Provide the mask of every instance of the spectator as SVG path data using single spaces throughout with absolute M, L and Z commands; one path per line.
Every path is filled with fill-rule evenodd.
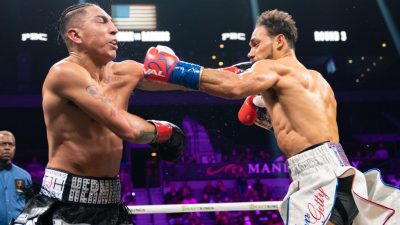
M 179 202 L 178 196 L 176 188 L 176 185 L 174 183 L 170 183 L 169 190 L 164 196 L 164 204 L 178 204 Z
M 183 200 L 187 193 L 188 194 L 193 194 L 192 192 L 192 188 L 188 185 L 187 181 L 183 181 L 181 187 L 179 188 L 177 193 L 180 200 Z
M 209 195 L 210 198 L 213 198 L 215 196 L 216 192 L 216 188 L 212 185 L 211 181 L 207 181 L 207 182 L 204 188 L 203 189 L 203 194 L 205 193 Z
M 241 195 L 244 195 L 245 191 L 246 193 L 247 185 L 247 178 L 248 176 L 245 171 L 242 170 L 244 169 L 240 169 L 236 175 L 235 181 L 237 189 L 238 189 Z
M 258 177 L 252 185 L 252 188 L 257 192 L 258 196 L 261 196 L 263 191 L 263 187 L 264 185 Z
M 228 194 L 228 190 L 224 183 L 220 180 L 218 180 L 216 186 L 216 193 L 220 200 L 221 198 L 221 200 L 225 199 L 225 196 L 226 198 Z
M 229 225 L 231 224 L 230 220 L 230 216 L 228 212 L 222 211 L 223 212 L 219 212 L 216 217 L 216 225 Z
M 255 201 L 259 201 L 259 197 L 257 191 L 252 188 L 252 185 L 248 185 L 244 198 L 245 198 L 245 201 L 249 201 L 251 202 Z
M 259 196 L 260 200 L 263 201 L 268 201 L 269 197 L 270 199 L 270 194 L 269 189 L 267 185 L 263 185 L 262 191 L 260 195 Z

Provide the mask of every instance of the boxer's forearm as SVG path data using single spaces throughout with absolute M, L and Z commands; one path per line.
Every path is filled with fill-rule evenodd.
M 276 72 L 272 70 L 267 67 L 258 67 L 245 71 L 239 75 L 229 71 L 220 70 L 216 69 L 203 69 L 202 73 L 200 77 L 200 83 L 199 87 L 201 91 L 220 97 L 224 98 L 233 99 L 239 99 L 244 98 L 251 95 L 255 95 L 263 92 L 269 89 L 275 85 L 278 81 L 279 77 Z
M 224 98 L 231 99 L 241 99 L 251 95 L 257 94 L 261 92 L 263 84 L 257 82 L 257 79 L 249 74 L 245 77 L 243 74 L 239 75 L 232 72 L 222 70 L 214 69 L 204 69 L 200 78 L 200 90 L 209 94 Z
M 200 77 L 200 83 L 199 87 L 200 91 L 205 92 L 212 95 L 224 98 L 231 99 L 241 98 L 240 87 L 240 83 L 239 76 L 232 72 L 223 70 L 213 69 L 204 69 Z
M 174 84 L 156 81 L 149 81 L 144 79 L 135 87 L 141 90 L 148 91 L 189 91 L 192 89 L 185 88 L 185 87 Z
M 130 142 L 143 144 L 152 142 L 155 138 L 156 132 L 154 125 L 143 119 L 135 115 L 129 113 L 123 110 L 118 110 L 118 113 L 114 113 L 114 117 L 120 117 L 120 125 L 119 129 L 116 133 L 123 139 Z

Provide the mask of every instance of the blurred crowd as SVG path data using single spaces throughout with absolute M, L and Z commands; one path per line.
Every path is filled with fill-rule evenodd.
M 189 186 L 187 182 L 181 182 L 179 189 L 175 183 L 170 183 L 166 185 L 164 197 L 164 204 L 182 204 L 205 203 L 243 202 L 268 201 L 276 201 L 282 199 L 284 196 L 279 196 L 270 192 L 270 190 L 267 185 L 263 183 L 260 179 L 256 179 L 253 183 L 246 185 L 245 189 L 242 188 L 243 184 L 237 181 L 233 187 L 227 187 L 222 180 L 214 181 L 207 181 L 204 187 L 198 191 L 193 191 L 193 188 Z M 279 225 L 283 224 L 279 214 L 277 211 L 267 211 L 239 211 L 233 212 L 229 211 L 202 213 L 182 213 L 168 214 L 168 223 L 171 225 L 201 225 L 205 221 L 213 221 L 217 225 L 252 225 L 256 224 L 275 225 Z

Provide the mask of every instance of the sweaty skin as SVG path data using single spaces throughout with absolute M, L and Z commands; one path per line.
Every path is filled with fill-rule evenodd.
M 118 174 L 120 162 L 122 155 L 122 139 L 138 143 L 150 143 L 155 137 L 155 126 L 143 119 L 127 112 L 128 104 L 132 91 L 136 88 L 148 90 L 175 90 L 177 86 L 148 82 L 143 79 L 143 65 L 132 60 L 128 60 L 118 63 L 112 61 L 116 56 L 117 45 L 116 38 L 117 29 L 112 22 L 110 16 L 100 8 L 96 6 L 88 6 L 86 10 L 86 14 L 70 27 L 67 33 L 69 44 L 69 56 L 54 64 L 50 69 L 44 82 L 42 90 L 44 119 L 46 125 L 49 150 L 49 158 L 48 167 L 66 171 L 82 176 L 103 177 L 114 177 Z
M 312 145 L 327 141 L 339 142 L 338 128 L 336 120 L 336 102 L 334 94 L 329 84 L 318 72 L 305 68 L 296 58 L 293 49 L 289 48 L 287 41 L 283 35 L 278 35 L 274 37 L 269 37 L 267 29 L 263 26 L 257 26 L 254 31 L 250 43 L 251 49 L 249 53 L 249 58 L 255 62 L 252 68 L 239 76 L 228 71 L 209 69 L 204 69 L 201 77 L 200 90 L 220 97 L 232 99 L 243 98 L 250 95 L 261 94 L 271 117 L 274 132 L 280 149 L 288 158 Z

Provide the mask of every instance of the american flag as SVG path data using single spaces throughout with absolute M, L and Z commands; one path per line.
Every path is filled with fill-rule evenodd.
M 149 4 L 116 4 L 112 6 L 112 13 L 113 21 L 116 26 L 119 30 L 156 30 L 157 21 L 156 18 L 156 6 Z

